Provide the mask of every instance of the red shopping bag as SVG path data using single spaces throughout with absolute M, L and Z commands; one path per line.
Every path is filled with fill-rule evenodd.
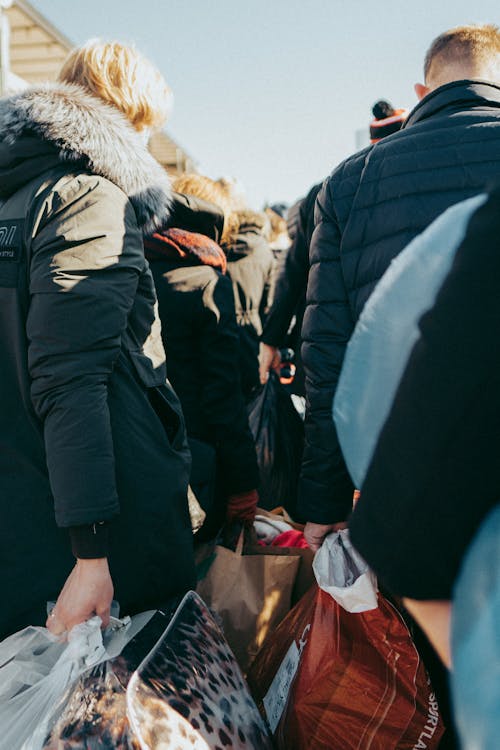
M 435 750 L 444 731 L 436 699 L 424 668 L 405 623 L 395 608 L 379 593 L 379 607 L 360 613 L 349 613 L 322 590 L 313 587 L 282 622 L 257 656 L 248 676 L 250 687 L 273 732 L 278 750 Z

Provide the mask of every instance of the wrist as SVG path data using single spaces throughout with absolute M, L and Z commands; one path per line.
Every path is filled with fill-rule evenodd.
M 101 568 L 105 567 L 108 568 L 108 557 L 101 557 L 99 558 L 76 558 L 76 564 L 81 568 L 89 569 L 96 568 Z

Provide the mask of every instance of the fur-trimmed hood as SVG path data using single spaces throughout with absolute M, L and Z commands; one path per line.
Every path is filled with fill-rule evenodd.
M 0 99 L 0 183 L 4 182 L 1 191 L 4 196 L 11 194 L 37 175 L 37 165 L 32 160 L 38 158 L 39 174 L 64 162 L 76 163 L 81 169 L 106 178 L 123 190 L 133 204 L 139 225 L 149 232 L 166 221 L 171 193 L 169 178 L 163 169 L 150 154 L 143 140 L 121 112 L 88 93 L 81 86 L 57 83 L 31 87 L 20 93 Z M 23 179 L 23 158 L 30 163 Z M 37 141 L 40 147 L 37 153 Z
M 175 228 L 171 228 L 156 233 L 144 239 L 145 254 L 149 261 L 170 259 L 181 261 L 187 265 L 207 265 L 225 274 L 227 265 L 225 253 L 219 245 L 209 238 L 201 234 Z

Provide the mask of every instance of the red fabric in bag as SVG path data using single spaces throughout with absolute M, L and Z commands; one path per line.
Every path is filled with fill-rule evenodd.
M 274 538 L 271 546 L 308 549 L 309 547 L 305 539 L 303 532 L 298 530 L 292 529 L 292 530 L 283 532 Z
M 306 640 L 295 677 L 289 690 L 287 703 L 275 732 L 277 750 L 436 750 L 444 728 L 438 712 L 437 703 L 424 668 L 405 624 L 400 615 L 384 597 L 379 594 L 379 608 L 359 614 L 348 613 L 326 593 L 315 588 L 303 598 L 282 622 L 257 656 L 248 676 L 250 686 L 260 707 L 272 681 L 292 643 Z

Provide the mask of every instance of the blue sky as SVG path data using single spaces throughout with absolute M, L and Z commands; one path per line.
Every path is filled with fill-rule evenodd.
M 200 170 L 213 177 L 232 175 L 243 181 L 250 202 L 257 208 L 265 201 L 293 201 L 330 172 L 336 164 L 355 150 L 354 131 L 369 125 L 371 105 L 379 98 L 388 98 L 394 105 L 412 107 L 417 102 L 412 85 L 422 78 L 423 57 L 432 39 L 445 29 L 465 23 L 487 22 L 500 24 L 500 5 L 492 0 L 447 0 L 404 3 L 396 0 L 232 0 L 51 0 L 30 0 L 38 9 L 77 45 L 92 36 L 132 41 L 161 69 L 174 93 L 174 109 L 167 128 L 195 159 Z

